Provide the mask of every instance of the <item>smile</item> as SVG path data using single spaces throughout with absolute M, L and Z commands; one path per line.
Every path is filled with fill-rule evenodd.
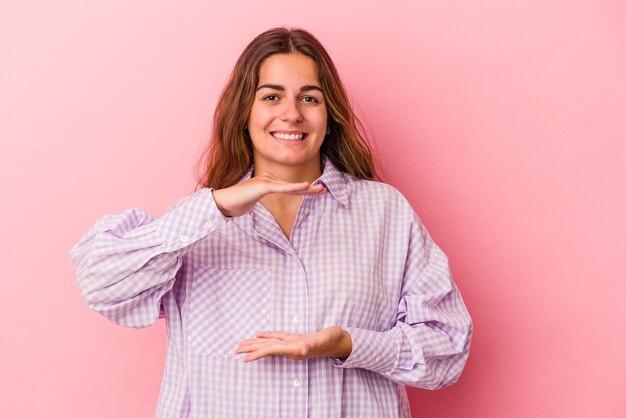
M 270 134 L 274 137 L 278 139 L 290 141 L 300 141 L 304 139 L 304 138 L 308 135 L 304 133 L 290 134 L 276 132 L 273 132 Z

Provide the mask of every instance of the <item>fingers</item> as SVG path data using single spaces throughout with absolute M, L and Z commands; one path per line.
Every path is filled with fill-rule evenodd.
M 247 339 L 240 342 L 239 345 L 242 346 L 248 345 L 263 341 L 277 342 L 281 342 L 282 341 L 281 339 L 273 338 L 264 338 L 260 339 Z
M 249 353 L 244 359 L 245 362 L 254 361 L 269 355 L 278 355 L 287 356 L 295 360 L 301 359 L 311 353 L 312 349 L 312 345 L 303 341 L 305 336 L 298 334 L 293 334 L 281 332 L 275 332 L 261 331 L 256 334 L 257 338 L 243 340 L 235 350 L 235 354 L 240 354 Z
M 257 338 L 274 338 L 282 340 L 286 339 L 289 334 L 288 333 L 280 332 L 279 332 L 260 331 L 256 333 Z
M 243 359 L 246 363 L 260 359 L 269 355 L 281 355 L 292 356 L 296 353 L 293 348 L 288 346 L 281 342 L 269 341 L 259 341 L 245 345 L 240 345 L 234 353 L 239 354 L 250 353 Z
M 312 184 L 308 182 L 291 182 L 279 179 L 279 178 L 269 173 L 263 173 L 254 178 L 257 182 L 265 185 L 270 193 L 307 194 L 314 194 L 319 193 L 325 190 L 324 186 L 321 184 Z
M 244 357 L 244 362 L 248 363 L 249 362 L 254 361 L 267 356 L 273 354 L 271 348 L 264 348 L 262 349 L 258 349 L 251 352 L 249 353 L 252 353 Z M 247 352 L 249 351 L 245 351 L 243 352 Z
M 286 194 L 309 195 L 319 195 L 323 194 L 326 190 L 323 185 L 320 184 L 312 185 L 307 182 L 299 183 L 291 183 L 280 181 L 274 181 L 268 184 L 268 188 L 270 193 L 282 193 Z
M 260 199 L 269 194 L 274 193 L 281 193 L 291 195 L 298 195 L 319 196 L 323 195 L 326 191 L 325 187 L 321 184 L 311 184 L 307 182 L 294 183 L 283 181 L 268 173 L 265 173 L 224 189 L 213 191 L 213 198 L 219 210 L 226 216 L 239 216 L 249 211 Z
M 245 363 L 246 362 L 254 361 L 270 355 L 275 355 L 286 356 L 294 360 L 301 360 L 306 358 L 313 350 L 310 344 L 305 344 L 301 345 L 297 344 L 287 344 L 280 342 L 263 341 L 246 345 L 242 345 L 234 352 L 237 354 L 242 354 L 249 353 L 244 358 Z
M 245 344 L 244 345 L 243 341 L 235 351 L 236 354 L 248 353 L 250 352 L 257 351 L 262 348 L 270 346 L 277 343 L 276 341 L 258 341 Z
M 273 332 L 257 332 L 257 338 L 253 339 L 247 339 L 240 342 L 236 350 L 236 354 L 257 350 L 262 347 L 265 347 L 270 345 L 284 342 L 287 336 L 287 333 Z
M 312 186 L 308 189 L 303 192 L 299 192 L 289 193 L 290 194 L 304 195 L 313 196 L 320 196 L 326 193 L 326 189 L 321 185 L 314 185 L 316 186 Z M 319 188 L 315 187 L 317 186 L 321 186 Z

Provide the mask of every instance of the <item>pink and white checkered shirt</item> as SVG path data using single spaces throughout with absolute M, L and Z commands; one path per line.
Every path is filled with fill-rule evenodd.
M 166 321 L 168 342 L 165 368 L 156 417 L 303 417 L 320 418 L 343 417 L 410 417 L 405 385 L 430 389 L 441 388 L 457 381 L 468 357 L 472 333 L 472 321 L 449 271 L 447 257 L 433 241 L 402 193 L 385 183 L 357 179 L 340 171 L 323 156 L 323 174 L 317 181 L 329 190 L 321 197 L 303 197 L 289 241 L 269 212 L 259 203 L 246 215 L 227 219 L 216 207 L 210 187 L 202 189 L 175 202 L 160 219 L 136 208 L 101 217 L 69 252 L 77 268 L 77 282 L 88 306 L 121 326 L 140 328 L 150 326 L 163 316 Z M 281 356 L 270 356 L 246 364 L 234 351 L 240 342 L 261 330 L 306 333 L 318 331 L 336 323 L 352 336 L 352 354 L 344 361 L 334 358 L 294 360 Z M 252 168 L 242 179 L 251 177 Z

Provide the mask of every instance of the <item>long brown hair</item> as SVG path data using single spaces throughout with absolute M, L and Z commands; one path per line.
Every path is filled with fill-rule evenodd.
M 340 170 L 360 179 L 379 180 L 365 130 L 352 109 L 334 64 L 321 43 L 310 33 L 302 29 L 272 28 L 260 34 L 247 46 L 239 58 L 221 95 L 215 110 L 211 138 L 198 163 L 197 174 L 201 169 L 204 173 L 199 180 L 196 188 L 209 187 L 216 189 L 225 188 L 235 184 L 253 163 L 253 151 L 251 139 L 245 129 L 246 123 L 251 111 L 258 82 L 260 66 L 266 58 L 274 54 L 284 54 L 298 52 L 311 57 L 317 65 L 321 85 L 327 105 L 330 133 L 325 138 L 320 151 L 324 155 Z

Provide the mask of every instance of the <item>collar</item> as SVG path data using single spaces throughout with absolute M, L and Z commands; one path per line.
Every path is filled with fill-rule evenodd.
M 315 184 L 322 184 L 338 202 L 347 208 L 349 201 L 348 196 L 347 181 L 342 172 L 337 168 L 335 166 L 326 155 L 322 155 L 321 159 L 322 167 L 322 175 L 312 183 Z M 254 171 L 254 164 L 249 169 L 238 181 L 238 183 L 242 182 L 251 178 Z
M 348 192 L 347 185 L 347 181 L 343 173 L 337 168 L 335 166 L 326 155 L 322 155 L 322 168 L 323 172 L 319 179 L 317 179 L 313 184 L 323 184 L 324 186 L 336 200 L 346 208 L 349 206 Z
M 263 228 L 263 224 L 267 226 L 272 224 L 271 215 L 258 201 L 255 206 L 246 215 L 228 218 L 239 228 L 253 239 L 258 240 L 260 236 L 288 252 L 295 254 L 295 250 L 291 244 L 286 238 L 283 233 L 275 228 Z M 331 196 L 340 204 L 348 209 L 348 202 L 347 175 L 336 168 L 326 156 L 322 156 L 322 175 L 313 183 L 323 185 Z M 242 182 L 251 178 L 255 167 L 251 165 L 247 172 L 240 178 L 238 182 Z

